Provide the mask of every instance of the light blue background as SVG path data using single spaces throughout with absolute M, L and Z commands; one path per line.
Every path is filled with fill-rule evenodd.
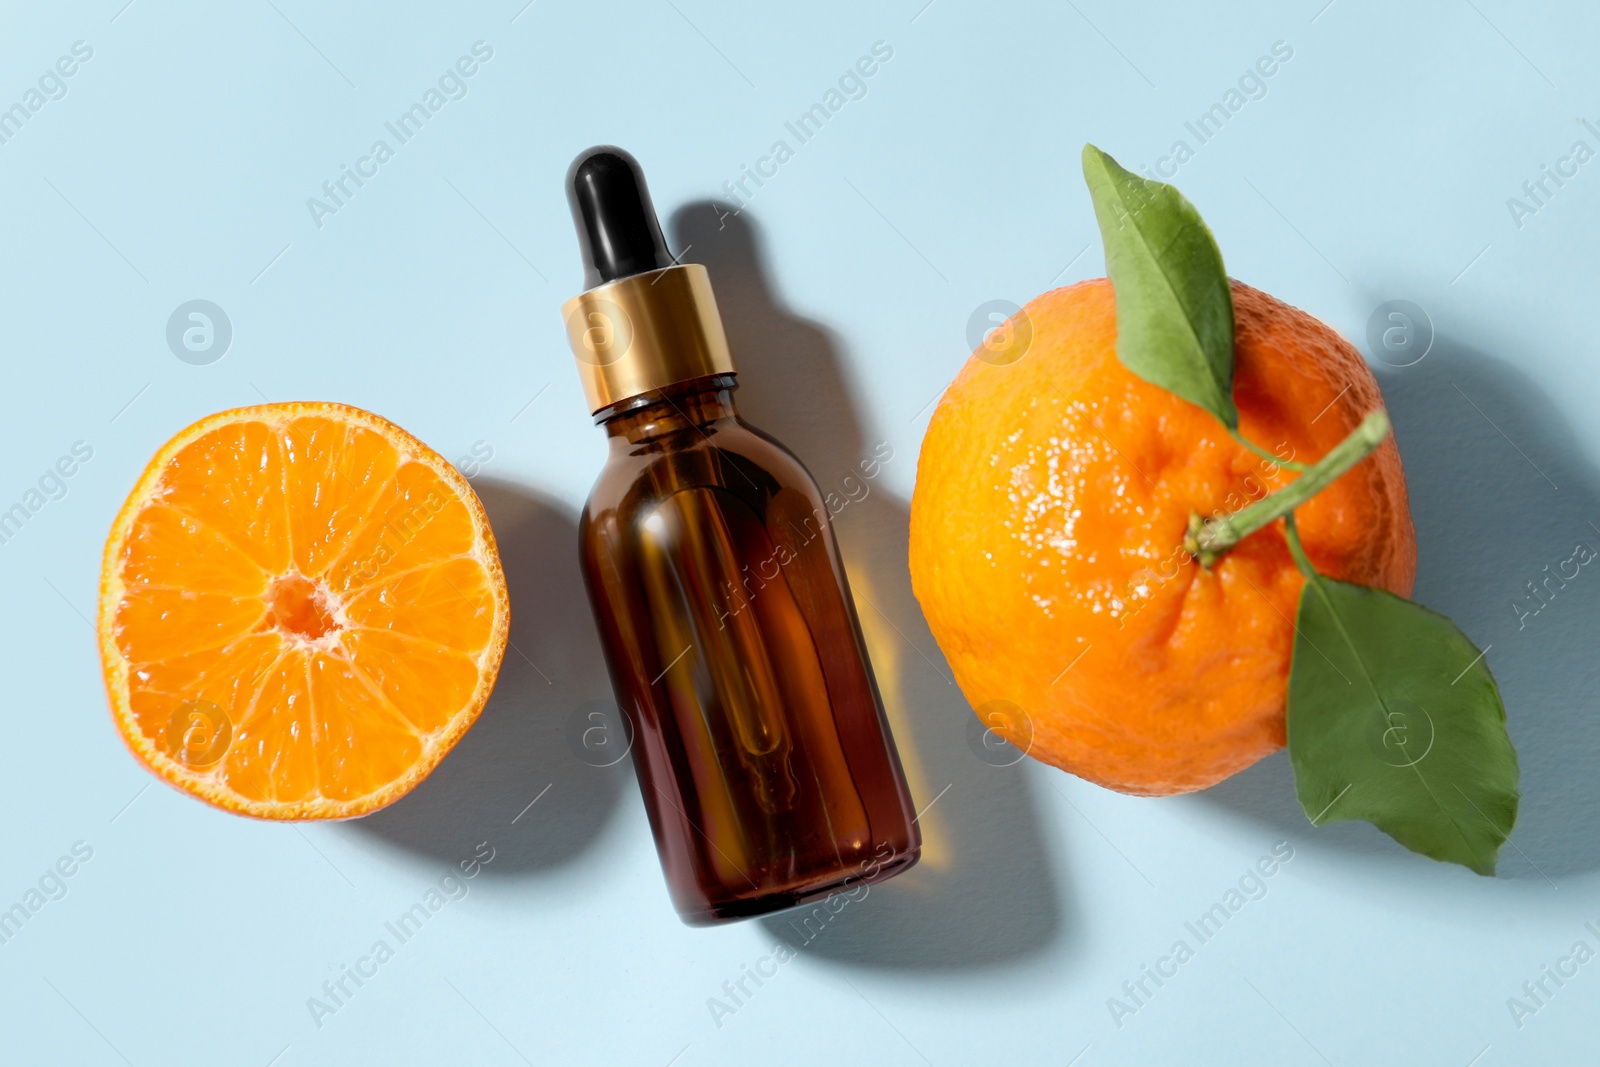
M 1600 925 L 1600 730 L 1594 701 L 1600 580 L 1586 572 L 1522 628 L 1510 603 L 1581 540 L 1600 547 L 1594 338 L 1600 161 L 1589 163 L 1519 228 L 1505 202 L 1600 122 L 1600 13 L 1592 5 L 1470 0 L 1192 4 L 900 2 L 763 5 L 706 0 L 471 2 L 450 13 L 416 4 L 106 2 L 7 6 L 0 42 L 0 107 L 12 102 L 79 39 L 94 56 L 0 151 L 0 288 L 7 370 L 0 508 L 15 502 L 77 440 L 94 456 L 0 553 L 5 744 L 0 749 L 0 907 L 20 898 L 78 840 L 94 855 L 0 953 L 4 1061 L 143 1065 L 399 1063 L 724 1064 L 1564 1064 L 1594 1061 L 1600 962 L 1590 962 L 1519 1028 L 1506 1001 Z M 930 404 L 964 361 L 971 312 L 1104 272 L 1077 153 L 1091 139 L 1132 166 L 1152 164 L 1278 40 L 1294 55 L 1175 179 L 1213 226 L 1233 274 L 1327 320 L 1364 348 L 1372 310 L 1398 297 L 1426 308 L 1438 335 L 1422 363 L 1378 370 L 1410 477 L 1421 554 L 1416 598 L 1453 616 L 1490 655 L 1523 760 L 1524 813 L 1492 881 L 1408 854 L 1365 824 L 1312 829 L 1298 810 L 1282 753 L 1202 796 L 1128 799 L 1039 765 L 988 767 L 966 745 L 970 714 L 911 599 L 905 565 L 906 506 Z M 778 920 L 691 931 L 670 911 L 630 767 L 586 767 L 562 738 L 575 707 L 608 694 L 576 574 L 573 520 L 604 453 L 583 405 L 557 309 L 580 285 L 561 177 L 572 156 L 595 142 L 621 143 L 643 160 L 668 229 L 714 272 L 743 369 L 745 412 L 793 446 L 828 487 L 883 441 L 895 458 L 839 525 L 930 843 L 925 863 L 851 907 L 719 1027 L 707 1004 L 786 931 Z M 431 780 L 394 808 L 358 823 L 285 827 L 234 819 L 152 782 L 120 745 L 106 714 L 92 629 L 100 548 L 114 512 L 154 448 L 198 416 L 265 398 L 345 400 L 398 421 L 453 459 L 493 450 L 477 476 L 511 573 L 515 643 L 486 716 Z M 480 39 L 494 58 L 336 214 L 314 225 L 306 203 Z M 496 858 L 334 1015 L 314 1023 L 306 1001 L 483 841 Z M 709 205 L 851 66 L 881 39 L 894 57 L 721 231 Z M 1114 1024 L 1107 1005 L 1279 841 L 1295 858 L 1133 1016 Z M 220 362 L 189 366 L 167 349 L 168 314 L 196 297 L 225 308 L 235 336 Z

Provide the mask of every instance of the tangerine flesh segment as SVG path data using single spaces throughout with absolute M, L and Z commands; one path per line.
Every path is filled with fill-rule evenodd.
M 266 615 L 265 603 L 259 598 L 242 598 L 216 593 L 195 592 L 168 586 L 153 586 L 128 594 L 117 608 L 115 634 L 118 647 L 129 662 L 136 666 L 170 659 L 202 650 L 218 648 L 253 631 Z
M 386 582 L 366 588 L 345 604 L 344 611 L 354 625 L 375 630 L 396 632 L 430 644 L 475 655 L 487 645 L 494 622 L 489 576 L 482 564 L 473 558 L 459 557 L 429 568 L 409 570 Z
M 181 510 L 212 529 L 227 534 L 265 573 L 274 574 L 287 570 L 290 560 L 289 526 L 283 476 L 285 458 L 280 436 L 260 421 L 226 423 L 191 442 L 169 460 L 162 474 L 157 499 Z
M 421 755 L 422 741 L 413 728 L 345 658 L 315 651 L 308 659 L 312 732 L 320 769 L 319 792 L 325 798 L 348 801 L 365 795 L 403 776 Z
M 148 737 L 161 737 L 179 703 L 198 699 L 216 706 L 230 723 L 240 723 L 261 689 L 265 674 L 286 650 L 281 637 L 274 633 L 252 633 L 227 645 L 136 667 L 129 676 L 130 700 L 136 723 Z
M 400 458 L 394 445 L 372 430 L 323 417 L 302 417 L 285 424 L 282 442 L 285 458 L 284 492 L 291 505 L 288 512 L 295 565 L 301 574 L 316 578 L 348 549 L 350 541 L 366 526 L 378 500 L 391 483 Z
M 289 647 L 264 674 L 258 693 L 246 709 L 243 718 L 233 723 L 234 738 L 218 772 L 219 779 L 242 797 L 286 803 L 309 800 L 316 796 L 320 777 L 317 755 L 313 748 L 309 677 L 306 652 L 298 647 Z
M 454 556 L 465 555 L 473 550 L 475 532 L 470 512 L 437 473 L 419 462 L 402 465 L 374 502 L 371 518 L 351 540 L 344 554 L 329 569 L 325 577 L 329 589 L 341 595 L 362 589 L 408 570 Z
M 239 597 L 259 597 L 266 589 L 267 575 L 245 549 L 229 538 L 223 531 L 170 504 L 157 503 L 145 508 L 135 520 L 122 554 L 122 577 L 131 591 L 149 587 L 164 587 Z
M 477 684 L 478 670 L 475 658 L 465 652 L 420 640 L 399 633 L 361 628 L 350 631 L 344 642 L 354 664 L 419 734 L 432 734 L 444 728 Z

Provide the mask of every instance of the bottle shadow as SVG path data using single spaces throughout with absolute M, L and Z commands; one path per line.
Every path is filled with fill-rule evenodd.
M 770 916 L 761 920 L 771 933 L 817 957 L 863 967 L 938 970 L 991 966 L 1049 951 L 1067 926 L 1053 871 L 1058 859 L 1044 841 L 1037 811 L 1021 766 L 999 768 L 984 762 L 968 747 L 968 727 L 977 722 L 931 635 L 911 590 L 907 557 L 909 507 L 867 476 L 861 463 L 915 464 L 916 455 L 893 451 L 884 459 L 885 441 L 869 442 L 842 367 L 841 343 L 824 328 L 785 309 L 770 288 L 759 234 L 748 216 L 711 201 L 688 204 L 671 216 L 670 231 L 685 260 L 707 265 L 740 374 L 740 413 L 799 454 L 827 495 L 840 502 L 834 521 L 862 624 L 873 647 L 874 667 L 922 817 L 924 850 L 919 865 L 839 910 Z
M 395 804 L 343 826 L 413 853 L 454 866 L 484 841 L 494 849 L 494 860 L 482 869 L 487 877 L 539 872 L 567 863 L 581 854 L 605 828 L 624 788 L 633 788 L 629 761 L 598 767 L 578 757 L 570 743 L 575 717 L 594 701 L 614 706 L 578 565 L 576 516 L 560 503 L 510 482 L 483 479 L 473 482 L 495 532 L 508 586 L 512 617 L 509 640 L 495 689 L 478 721 L 425 781 Z
M 1503 877 L 1539 882 L 1600 869 L 1600 839 L 1592 831 L 1600 812 L 1600 726 L 1594 694 L 1600 682 L 1592 635 L 1600 628 L 1600 557 L 1585 566 L 1571 560 L 1579 543 L 1600 554 L 1600 479 L 1582 459 L 1586 449 L 1545 395 L 1516 369 L 1457 340 L 1439 337 L 1421 362 L 1405 368 L 1375 367 L 1400 447 L 1417 535 L 1419 567 L 1413 599 L 1452 618 L 1482 649 L 1500 689 L 1521 768 L 1522 799 L 1517 826 L 1500 858 Z M 1297 832 L 1309 829 L 1295 798 L 1288 756 L 1281 752 L 1200 795 L 1203 802 L 1218 804 Z M 1349 822 L 1318 829 L 1315 840 L 1383 862 L 1416 860 L 1369 824 Z

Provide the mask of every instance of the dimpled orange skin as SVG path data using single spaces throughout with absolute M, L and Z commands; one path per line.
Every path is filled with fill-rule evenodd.
M 1241 447 L 1210 413 L 1134 376 L 1117 360 L 1114 295 L 1109 279 L 1096 279 L 1042 295 L 1025 307 L 1033 338 L 1023 357 L 1004 366 L 971 357 L 935 410 L 922 447 L 911 509 L 910 564 L 915 594 L 965 696 L 998 734 L 1040 760 L 1122 793 L 1164 795 L 1203 789 L 1249 766 L 1285 744 L 1285 698 L 1302 577 L 1290 556 L 1280 521 L 1242 540 L 1207 573 L 1180 547 L 1190 515 L 1233 511 L 1297 476 Z M 1288 460 L 1316 461 L 1382 403 L 1378 386 L 1358 351 L 1323 323 L 1235 280 L 1235 398 L 1243 436 Z M 1324 575 L 1409 595 L 1415 575 L 1415 540 L 1399 453 L 1392 438 L 1295 513 L 1307 556 Z

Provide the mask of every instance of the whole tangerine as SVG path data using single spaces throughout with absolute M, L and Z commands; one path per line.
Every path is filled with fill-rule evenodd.
M 1271 450 L 1281 463 L 1246 449 L 1210 413 L 1134 375 L 1116 358 L 1116 308 L 1110 281 L 1102 278 L 1046 293 L 1028 304 L 1005 328 L 1012 347 L 980 346 L 943 396 L 923 440 L 911 508 L 910 567 L 915 594 L 964 694 L 994 733 L 1045 762 L 1122 793 L 1162 795 L 1205 789 L 1284 746 L 1286 693 L 1302 577 L 1291 558 L 1281 520 L 1243 539 L 1208 569 L 1182 548 L 1190 517 L 1231 513 L 1294 479 L 1284 462 L 1316 461 L 1382 404 L 1377 383 L 1358 351 L 1328 326 L 1268 295 L 1234 280 L 1235 360 L 1233 392 L 1243 437 Z M 1392 437 L 1295 513 L 1309 560 L 1325 575 L 1408 596 L 1415 576 L 1415 539 L 1399 452 Z

